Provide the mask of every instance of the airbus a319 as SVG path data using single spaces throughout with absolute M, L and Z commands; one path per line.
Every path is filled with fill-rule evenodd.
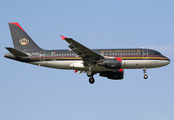
M 70 38 L 65 37 L 61 35 L 62 39 L 69 43 L 69 50 L 46 50 L 41 48 L 35 43 L 18 23 L 9 23 L 9 25 L 14 46 L 14 48 L 6 47 L 6 48 L 10 53 L 3 55 L 7 58 L 35 65 L 47 67 L 59 69 L 75 70 L 75 72 L 82 73 L 86 73 L 89 78 L 89 81 L 92 85 L 95 81 L 93 76 L 98 73 L 101 77 L 106 77 L 113 80 L 119 80 L 123 79 L 124 75 L 124 69 L 142 69 L 144 73 L 144 79 L 148 78 L 146 71 L 149 68 L 153 68 L 165 66 L 170 63 L 170 59 L 164 56 L 159 52 L 155 50 L 142 48 L 136 49 L 126 49 L 128 48 L 122 49 L 90 49 L 87 47 Z

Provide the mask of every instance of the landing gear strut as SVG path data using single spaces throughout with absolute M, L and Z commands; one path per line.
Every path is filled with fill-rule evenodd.
M 147 73 L 146 75 L 147 71 L 146 73 L 146 68 L 143 68 L 144 78 L 145 79 L 149 78 L 148 77 Z

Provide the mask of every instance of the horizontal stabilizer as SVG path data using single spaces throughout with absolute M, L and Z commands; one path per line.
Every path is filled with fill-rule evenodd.
M 25 57 L 26 57 L 30 56 L 22 52 L 17 50 L 10 47 L 5 47 L 7 50 L 15 56 L 19 56 L 22 57 L 20 56 Z

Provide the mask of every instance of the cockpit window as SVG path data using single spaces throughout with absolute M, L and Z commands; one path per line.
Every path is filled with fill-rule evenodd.
M 158 52 L 156 53 L 154 54 L 156 55 L 162 55 L 162 54 Z

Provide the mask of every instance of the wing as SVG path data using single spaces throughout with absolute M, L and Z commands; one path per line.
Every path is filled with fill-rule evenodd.
M 77 42 L 71 38 L 67 38 L 61 35 L 62 39 L 62 40 L 66 40 L 70 45 L 68 46 L 70 49 L 70 51 L 74 51 L 77 55 L 77 57 L 81 57 L 84 62 L 88 62 L 93 63 L 99 60 L 104 58 L 103 56 L 92 50 Z

